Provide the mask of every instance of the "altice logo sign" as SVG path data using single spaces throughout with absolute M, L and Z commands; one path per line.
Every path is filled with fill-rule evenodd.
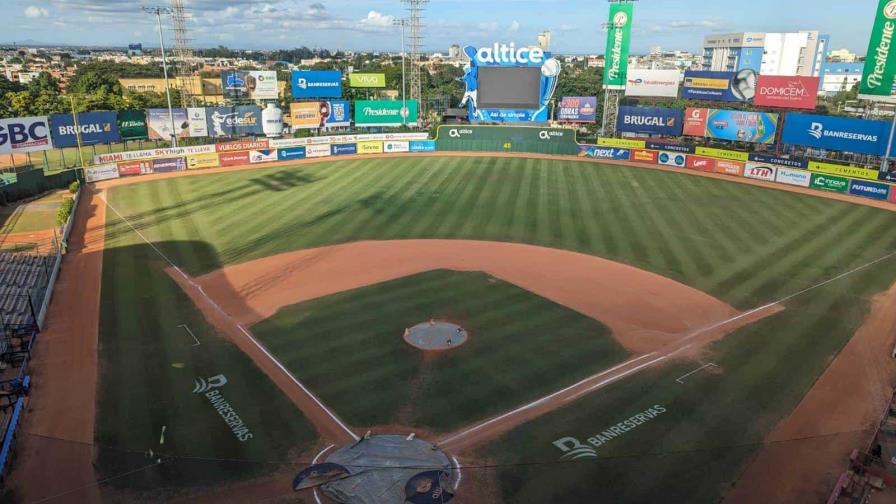
M 492 47 L 481 47 L 476 53 L 477 63 L 496 65 L 506 64 L 515 65 L 519 64 L 526 65 L 541 66 L 545 61 L 545 52 L 540 48 L 532 48 L 526 47 L 516 48 L 515 43 L 505 44 L 495 43 Z

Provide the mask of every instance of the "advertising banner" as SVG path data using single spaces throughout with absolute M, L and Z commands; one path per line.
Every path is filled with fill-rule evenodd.
M 105 180 L 119 178 L 119 170 L 117 165 L 113 164 L 108 164 L 104 165 L 101 165 L 90 167 L 85 170 L 86 174 L 86 181 L 89 183 Z
M 278 161 L 278 154 L 276 149 L 267 149 L 263 150 L 255 150 L 249 151 L 249 159 L 250 163 L 254 164 L 272 162 Z
M 118 163 L 118 168 L 120 176 L 134 176 L 152 173 L 152 162 L 148 160 L 143 160 L 141 161 L 130 161 Z
M 357 144 L 353 143 L 349 144 L 331 144 L 331 152 L 333 156 L 344 155 L 352 155 L 357 154 Z
M 218 153 L 224 152 L 248 151 L 251 150 L 265 150 L 269 148 L 269 144 L 267 140 L 257 140 L 255 141 L 241 141 L 216 144 L 215 148 Z
M 410 152 L 410 143 L 406 141 L 387 141 L 389 142 L 384 142 L 383 146 L 384 152 L 389 153 L 403 153 Z
M 712 172 L 716 170 L 716 160 L 709 158 L 700 156 L 688 155 L 686 161 L 686 167 L 693 169 Z
M 716 160 L 715 169 L 716 173 L 734 176 L 742 176 L 745 168 L 745 163 L 740 161 L 721 160 Z
M 53 147 L 48 117 L 27 117 L 21 118 L 0 119 L 0 154 L 36 152 L 46 150 Z
M 668 143 L 652 141 L 646 141 L 646 149 L 662 150 L 685 153 L 695 153 L 695 146 L 691 145 Z
M 889 190 L 889 186 L 881 183 L 856 180 L 851 180 L 849 189 L 849 193 L 854 195 L 866 197 L 884 201 L 888 200 Z
M 682 75 L 679 70 L 662 70 L 630 69 L 628 72 L 625 91 L 625 95 L 631 97 L 658 97 L 677 98 L 678 96 Z
M 319 98 L 337 98 L 341 97 L 343 93 L 342 86 L 342 75 L 340 71 L 336 70 L 294 70 L 291 74 L 291 80 L 293 97 L 298 99 Z
M 151 109 L 147 110 L 147 120 L 149 139 L 170 141 L 172 136 L 172 132 L 179 138 L 189 138 L 189 119 L 186 109 L 172 109 L 173 118 L 174 122 L 172 131 L 172 124 L 168 109 Z
M 777 168 L 771 165 L 760 164 L 752 162 L 747 162 L 743 174 L 744 177 L 769 181 L 774 181 L 776 176 Z
M 223 167 L 245 165 L 249 164 L 249 151 L 240 151 L 238 152 L 226 152 L 219 154 L 220 165 Z
M 728 101 L 747 102 L 752 100 L 755 96 L 757 83 L 757 74 L 755 70 L 747 69 L 737 72 L 696 71 L 690 70 L 685 72 L 681 96 L 684 99 L 712 101 Z
M 691 136 L 700 136 L 708 138 L 723 140 L 770 144 L 774 142 L 777 129 L 778 114 L 762 112 L 755 112 L 694 108 L 687 108 L 685 115 L 684 134 Z
M 847 166 L 813 161 L 809 163 L 809 170 L 815 172 L 845 177 L 860 178 L 870 180 L 878 180 L 879 176 L 879 170 L 861 167 Z
M 157 158 L 212 153 L 216 152 L 216 146 L 213 144 L 209 145 L 191 146 L 186 147 L 170 148 L 148 149 L 136 151 L 127 151 L 115 153 L 101 154 L 94 156 L 94 162 L 98 164 L 103 164 L 113 162 L 132 161 L 137 160 Z
M 597 105 L 597 97 L 562 97 L 558 107 L 556 119 L 559 122 L 584 123 L 592 123 L 596 122 Z
M 626 2 L 610 3 L 606 51 L 606 60 L 603 77 L 603 89 L 625 89 L 626 85 L 627 71 L 634 4 Z
M 630 152 L 628 149 L 608 147 L 604 147 L 584 145 L 580 145 L 578 157 L 585 158 L 589 158 L 613 160 L 630 160 Z
M 354 72 L 349 74 L 349 86 L 353 88 L 386 88 L 386 76 L 382 73 L 360 73 Z
M 816 110 L 817 100 L 820 77 L 798 76 L 777 76 L 759 75 L 754 105 L 778 108 Z
M 278 160 L 282 161 L 304 159 L 306 156 L 306 149 L 303 145 L 299 147 L 293 147 L 278 149 Z
M 645 134 L 652 134 L 677 137 L 682 135 L 683 121 L 683 111 L 679 109 L 674 109 L 654 107 L 644 107 L 620 106 L 616 126 L 618 131 Z
M 786 158 L 751 152 L 748 155 L 748 160 L 760 163 L 765 163 L 788 167 L 795 168 L 807 169 L 809 164 L 808 160 L 800 159 Z
M 179 157 L 175 158 L 157 159 L 153 160 L 152 168 L 154 173 L 162 173 L 167 172 L 182 171 L 186 169 L 186 163 L 185 158 Z
M 892 50 L 893 36 L 896 31 L 896 3 L 892 0 L 879 0 L 877 4 L 876 15 L 869 42 L 865 64 L 859 90 L 859 98 L 868 100 L 881 101 L 892 101 L 891 95 L 896 75 L 896 56 Z
M 148 130 L 147 125 L 146 112 L 142 110 L 125 110 L 117 113 L 120 136 L 122 141 L 137 140 L 143 140 L 148 139 Z
M 811 172 L 804 170 L 781 167 L 777 167 L 776 181 L 781 183 L 798 186 L 809 187 L 811 182 Z
M 325 144 L 321 145 L 310 145 L 306 147 L 306 157 L 309 158 L 323 157 L 327 157 L 331 155 L 331 148 L 329 144 Z
M 598 138 L 597 143 L 598 146 L 607 147 L 613 147 L 635 149 L 644 149 L 646 146 L 645 141 L 641 140 L 622 139 L 614 138 Z
M 409 144 L 410 152 L 436 152 L 436 145 L 435 141 L 431 140 L 416 140 L 414 141 L 410 141 Z
M 310 129 L 336 127 L 349 127 L 351 122 L 350 111 L 350 102 L 345 100 L 329 100 L 327 101 L 305 102 L 295 102 L 290 105 L 291 124 L 294 129 Z
M 222 72 L 222 86 L 224 98 L 231 101 L 238 100 L 275 100 L 279 98 L 279 85 L 276 71 L 249 71 L 238 70 Z
M 657 160 L 657 164 L 677 167 L 685 167 L 687 155 L 680 153 L 664 151 L 659 151 Z
M 209 136 L 214 137 L 237 136 L 263 135 L 262 111 L 259 107 L 252 105 L 247 106 L 225 107 L 211 107 L 206 110 L 207 118 L 207 125 Z
M 359 100 L 355 102 L 354 119 L 356 127 L 396 127 L 405 124 L 416 125 L 418 120 L 418 102 L 414 100 L 406 100 L 407 112 L 403 113 L 402 100 L 372 100 L 368 101 Z
M 891 125 L 889 121 L 855 119 L 838 117 L 797 113 L 787 113 L 781 139 L 784 144 L 797 145 L 819 149 L 825 149 L 881 156 L 885 153 Z
M 634 162 L 657 163 L 658 157 L 658 152 L 653 150 L 634 149 L 630 151 L 630 160 Z
M 890 190 L 889 201 L 892 202 L 896 203 L 896 186 L 891 186 Z
M 377 141 L 370 141 L 366 142 L 357 142 L 357 150 L 358 154 L 379 154 L 384 152 L 383 142 Z
M 188 170 L 197 169 L 212 168 L 220 166 L 220 159 L 217 154 L 211 153 L 213 154 L 201 154 L 189 156 L 186 157 L 186 166 Z
M 879 172 L 878 176 L 878 180 L 889 182 L 896 183 L 896 171 L 890 171 L 888 172 Z
M 722 149 L 702 147 L 696 147 L 695 154 L 720 159 L 724 159 L 744 162 L 748 161 L 748 154 L 745 152 L 734 151 Z
M 80 132 L 80 141 L 82 145 L 110 144 L 117 143 L 121 141 L 118 125 L 117 112 L 85 112 L 77 114 L 77 133 L 74 118 L 71 114 L 57 114 L 50 116 L 51 133 L 53 144 L 56 148 L 73 147 L 78 145 L 78 132 Z
M 192 138 L 209 137 L 208 130 L 206 108 L 187 108 L 189 124 L 189 136 Z
M 812 174 L 810 186 L 811 188 L 836 192 L 843 193 L 847 193 L 849 186 L 849 179 L 837 176 L 817 174 Z

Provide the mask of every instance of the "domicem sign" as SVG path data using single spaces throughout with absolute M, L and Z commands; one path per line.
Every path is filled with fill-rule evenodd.
M 789 76 L 771 76 L 759 75 L 756 93 L 754 100 L 754 105 L 780 108 L 813 110 L 816 108 L 819 83 L 819 77 Z

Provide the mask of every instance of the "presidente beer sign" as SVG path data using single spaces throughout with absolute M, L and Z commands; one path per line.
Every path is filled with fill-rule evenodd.
M 878 101 L 893 101 L 892 90 L 896 76 L 896 57 L 893 50 L 893 37 L 896 30 L 896 0 L 879 0 L 877 7 L 875 20 L 870 38 L 865 65 L 859 91 L 859 98 Z
M 634 4 L 627 2 L 619 2 L 610 4 L 609 19 L 604 72 L 603 79 L 604 89 L 616 89 L 621 90 L 626 88 L 627 69 Z

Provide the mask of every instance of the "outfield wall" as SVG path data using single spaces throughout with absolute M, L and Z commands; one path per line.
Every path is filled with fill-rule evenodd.
M 675 169 L 702 171 L 851 195 L 896 203 L 896 173 L 882 174 L 874 169 L 724 149 L 632 139 L 601 138 L 595 145 L 577 144 L 575 130 L 560 128 L 481 126 L 440 126 L 435 140 L 428 139 L 427 133 L 375 134 L 247 141 L 188 147 L 145 150 L 96 155 L 94 160 L 97 164 L 86 170 L 87 182 L 147 174 L 318 158 L 362 155 L 445 152 L 507 152 L 578 156 L 591 159 L 652 164 Z

